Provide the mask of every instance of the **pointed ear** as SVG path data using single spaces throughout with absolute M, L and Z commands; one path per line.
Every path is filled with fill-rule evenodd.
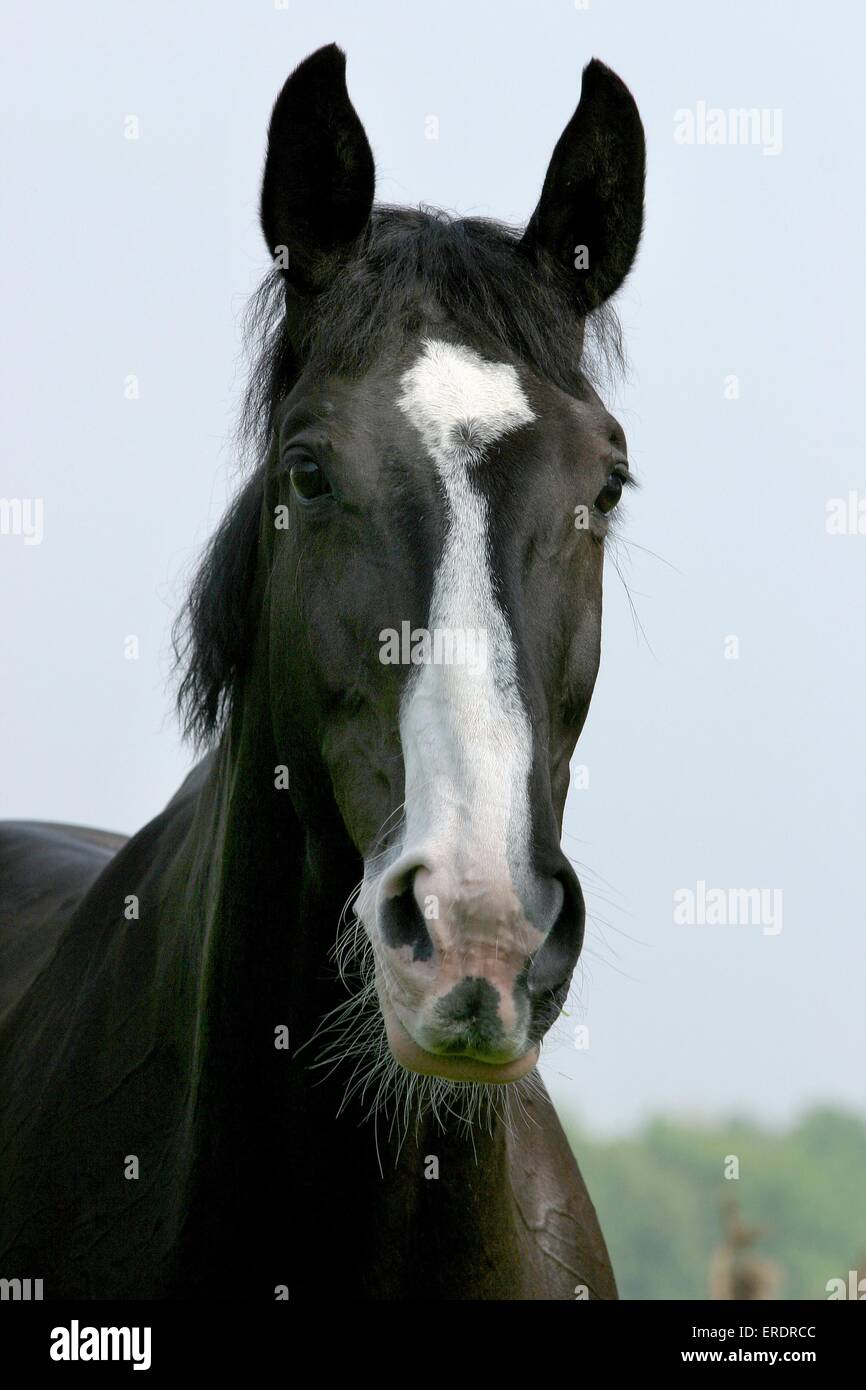
M 576 308 L 584 315 L 600 305 L 621 285 L 633 263 L 642 230 L 645 169 L 645 142 L 642 124 L 634 100 L 622 80 L 595 58 L 584 68 L 579 105 L 556 145 L 543 185 L 540 200 L 528 224 L 522 245 L 535 256 L 550 258 L 564 269 L 574 287 Z
M 288 283 L 302 292 L 323 290 L 368 224 L 374 196 L 375 174 L 373 156 L 362 125 L 348 97 L 345 80 L 345 54 L 334 44 L 315 51 L 288 78 L 274 106 L 268 133 L 268 144 L 261 196 L 260 217 L 265 239 Z

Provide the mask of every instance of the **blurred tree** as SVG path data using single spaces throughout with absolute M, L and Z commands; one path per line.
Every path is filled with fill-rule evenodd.
M 786 1131 L 771 1130 L 742 1117 L 716 1124 L 655 1118 L 634 1135 L 610 1140 L 591 1139 L 571 1114 L 561 1116 L 598 1211 L 610 1250 L 622 1297 L 638 1300 L 708 1298 L 707 1274 L 713 1250 L 718 1246 L 718 1203 L 735 1192 L 745 1221 L 764 1224 L 767 1257 L 785 1273 L 779 1296 L 789 1299 L 826 1299 L 828 1280 L 848 1277 L 853 1252 L 866 1248 L 866 1124 L 862 1118 L 826 1106 L 808 1113 Z M 737 1178 L 726 1178 L 731 1155 L 736 1156 Z

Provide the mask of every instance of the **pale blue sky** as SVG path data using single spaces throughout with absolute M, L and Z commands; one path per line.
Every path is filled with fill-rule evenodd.
M 437 4 L 296 0 L 282 10 L 269 3 L 29 5 L 9 5 L 0 90 L 4 136 L 4 444 L 0 496 L 44 498 L 43 544 L 0 534 L 3 604 L 0 814 L 75 821 L 134 831 L 166 802 L 190 763 L 170 712 L 168 633 L 194 559 L 236 483 L 229 438 L 242 379 L 238 316 L 267 263 L 255 211 L 269 107 L 289 70 L 318 45 L 335 40 L 347 50 L 349 87 L 377 155 L 379 198 L 523 220 L 532 211 L 551 150 L 577 99 L 582 65 L 596 55 L 617 70 L 635 93 L 648 133 L 647 229 L 638 266 L 620 300 L 632 371 L 610 401 L 625 427 L 644 491 L 630 499 L 620 558 L 647 640 L 636 635 L 621 580 L 608 567 L 602 674 L 576 762 L 588 766 L 590 786 L 569 799 L 566 847 L 580 863 L 592 917 L 573 1007 L 545 1064 L 556 1093 L 596 1128 L 622 1128 L 649 1111 L 747 1112 L 779 1122 L 817 1098 L 864 1103 L 864 535 L 827 535 L 826 503 L 855 489 L 865 498 L 862 404 L 864 360 L 862 18 L 850 3 L 679 3 L 441 0 Z M 782 889 L 783 927 L 675 925 L 672 894 L 702 881 L 710 887 Z M 699 105 L 775 111 L 777 154 L 753 145 L 678 144 L 676 113 Z M 573 1024 L 589 1025 L 589 1050 L 574 1049 Z M 126 635 L 140 638 L 140 660 L 124 660 Z M 140 400 L 124 399 L 127 375 L 139 377 Z M 127 116 L 139 118 L 140 139 L 123 138 Z M 739 638 L 739 658 L 725 659 L 727 637 Z

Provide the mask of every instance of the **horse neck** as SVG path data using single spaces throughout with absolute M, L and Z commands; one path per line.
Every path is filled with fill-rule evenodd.
M 326 1012 L 346 996 L 330 957 L 343 908 L 361 874 L 361 863 L 338 818 L 314 832 L 297 816 L 281 767 L 266 714 L 240 706 L 224 736 L 192 833 L 192 874 L 204 915 L 199 930 L 201 974 L 206 982 L 209 1048 L 219 1044 L 237 1052 L 241 1041 L 267 1040 L 270 1052 L 293 1052 L 310 1037 Z M 289 1028 L 290 1049 L 281 1048 L 277 1030 Z
M 248 1230 L 292 1194 L 293 1246 L 303 1257 L 306 1281 L 327 1280 L 330 1248 L 317 1215 L 326 1203 L 330 1226 L 341 1233 L 341 1267 L 385 1297 L 393 1279 L 409 1279 L 415 1242 L 435 1238 L 448 1253 L 444 1268 L 476 1267 L 510 1218 L 506 1136 L 499 1120 L 473 1133 L 441 1134 L 429 1116 L 393 1127 L 392 1116 L 366 1120 L 356 1102 L 338 1114 L 351 1069 L 316 1070 L 315 1034 L 325 1014 L 348 996 L 329 957 L 344 906 L 360 876 L 361 865 L 335 810 L 332 825 L 303 826 L 293 809 L 289 792 L 275 787 L 276 752 L 266 716 L 245 715 L 241 707 L 231 721 L 198 817 L 196 853 L 205 865 L 200 901 L 211 904 L 202 931 L 201 976 L 206 985 L 198 1016 L 205 1021 L 197 1048 L 188 1239 L 222 1260 L 248 1243 Z M 251 1193 L 247 1204 L 225 1211 L 228 1194 Z M 288 1028 L 290 1048 L 277 1047 L 277 1030 Z M 466 1209 L 466 1191 L 478 1191 L 473 1217 Z M 282 1265 L 270 1272 L 279 1283 Z

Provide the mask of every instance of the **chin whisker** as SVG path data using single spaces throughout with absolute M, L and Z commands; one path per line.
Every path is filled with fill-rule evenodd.
M 320 1085 L 342 1070 L 346 1073 L 338 1116 L 354 1108 L 360 1112 L 359 1123 L 373 1122 L 378 1153 L 379 1126 L 382 1121 L 396 1161 L 410 1132 L 419 1133 L 422 1122 L 431 1121 L 437 1132 L 462 1132 L 473 1144 L 478 1130 L 492 1134 L 498 1124 L 513 1134 L 516 1125 L 535 1124 L 525 1105 L 528 1100 L 548 1099 L 536 1070 L 518 1081 L 506 1084 L 458 1081 L 413 1073 L 399 1064 L 390 1050 L 376 986 L 375 951 L 358 915 L 348 921 L 348 913 L 360 890 L 360 884 L 349 897 L 341 915 L 340 930 L 332 951 L 339 978 L 348 990 L 347 998 L 330 1011 L 298 1052 L 316 1045 L 315 1058 L 309 1064 L 310 1070 L 321 1071 Z

